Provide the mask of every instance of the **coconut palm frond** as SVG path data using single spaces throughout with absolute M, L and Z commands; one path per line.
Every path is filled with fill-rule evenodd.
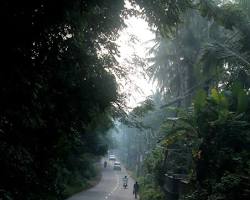
M 248 68 L 250 68 L 250 56 L 248 52 L 241 52 L 241 45 L 238 43 L 232 42 L 234 43 L 229 43 L 225 44 L 217 42 L 210 42 L 212 43 L 207 43 L 203 49 L 202 58 L 203 62 L 204 61 L 209 58 L 210 60 L 212 54 L 213 58 L 211 58 L 215 61 L 225 61 L 229 63 L 239 63 Z

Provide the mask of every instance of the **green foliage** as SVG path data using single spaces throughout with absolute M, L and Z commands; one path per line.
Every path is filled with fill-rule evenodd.
M 155 25 L 159 30 L 163 30 L 163 31 L 167 30 L 171 33 L 175 27 L 181 20 L 180 14 L 186 10 L 188 8 L 192 6 L 192 1 L 188 0 L 177 1 L 173 0 L 163 0 L 165 1 L 159 0 L 129 0 L 134 4 L 138 4 L 142 9 L 142 15 L 148 20 L 151 25 Z
M 145 186 L 143 182 L 140 182 L 142 186 L 142 190 L 140 192 L 140 199 L 145 200 L 163 200 L 165 199 L 165 195 L 164 194 L 160 188 L 152 185 L 153 184 L 146 185 Z
M 85 155 L 83 159 L 82 157 L 82 163 L 80 164 L 84 166 L 84 168 L 81 167 L 80 170 L 76 171 L 76 169 L 73 174 L 70 174 L 67 184 L 66 184 L 64 192 L 63 192 L 65 197 L 69 197 L 76 193 L 89 188 L 96 184 L 99 180 L 101 175 L 100 172 L 100 168 L 99 164 L 96 164 L 96 160 L 91 159 L 91 157 L 86 158 L 86 156 Z
M 195 105 L 194 103 L 194 108 L 196 113 L 199 112 L 200 109 L 205 106 L 207 94 L 206 93 L 204 90 L 200 90 L 196 92 L 196 95 L 194 99 Z
M 242 88 L 242 84 L 241 84 L 238 82 L 237 82 L 232 85 L 232 93 L 236 98 L 237 96 L 237 112 L 242 113 L 243 111 L 244 113 L 246 109 L 247 111 L 248 103 L 248 99 L 249 101 L 246 91 Z
M 184 112 L 179 109 L 178 116 L 174 118 L 170 116 L 162 125 L 161 130 L 166 134 L 165 139 L 161 141 L 163 146 L 167 151 L 166 163 L 160 170 L 153 167 L 158 158 L 150 156 L 149 163 L 147 167 L 153 174 L 159 172 L 157 180 L 161 180 L 161 175 L 168 173 L 178 174 L 185 172 L 186 175 L 191 175 L 188 180 L 197 181 L 199 185 L 198 189 L 193 191 L 192 195 L 186 195 L 186 199 L 237 199 L 235 198 L 245 199 L 249 198 L 248 186 L 249 184 L 249 153 L 250 139 L 248 130 L 250 125 L 248 113 L 249 111 L 249 94 L 242 88 L 242 84 L 236 83 L 227 90 L 220 92 L 216 89 L 212 89 L 208 97 L 204 91 L 198 91 L 194 103 L 194 110 L 189 110 L 189 112 Z M 188 155 L 192 152 L 194 163 L 188 161 Z M 158 182 L 158 186 L 163 184 Z
M 94 174 L 91 164 L 93 157 L 104 154 L 107 149 L 108 142 L 105 132 L 113 125 L 110 116 L 112 104 L 119 98 L 114 74 L 109 72 L 118 64 L 113 55 L 118 54 L 116 46 L 113 41 L 117 38 L 119 30 L 124 25 L 121 13 L 124 6 L 124 1 L 85 1 L 75 0 L 71 1 L 61 0 L 50 1 L 44 0 L 29 2 L 11 1 L 2 1 L 2 18 L 3 40 L 2 47 L 5 51 L 2 55 L 4 64 L 0 70 L 1 97 L 0 104 L 0 160 L 1 164 L 0 177 L 0 198 L 19 199 L 64 199 L 63 194 L 66 185 L 70 183 L 73 178 L 87 180 Z
M 112 104 L 118 100 L 117 86 L 114 73 L 119 77 L 125 74 L 118 65 L 114 55 L 120 54 L 115 44 L 120 28 L 124 26 L 122 14 L 141 13 L 152 26 L 156 26 L 158 43 L 152 51 L 154 54 L 148 72 L 159 84 L 167 100 L 177 99 L 177 111 L 158 112 L 153 101 L 149 99 L 136 108 L 130 113 L 126 151 L 129 165 L 137 168 L 137 174 L 145 175 L 142 183 L 141 199 L 163 199 L 161 188 L 164 182 L 163 175 L 167 172 L 177 173 L 185 168 L 188 174 L 191 170 L 184 166 L 187 151 L 194 154 L 196 178 L 199 186 L 188 199 L 249 199 L 250 147 L 249 129 L 250 123 L 249 95 L 250 79 L 249 75 L 250 49 L 249 2 L 241 0 L 237 1 L 143 0 L 129 0 L 133 4 L 139 4 L 141 11 L 124 10 L 124 1 L 94 1 L 66 0 L 23 2 L 13 0 L 2 2 L 3 34 L 2 49 L 3 65 L 0 70 L 0 164 L 0 199 L 64 199 L 65 187 L 67 194 L 79 185 L 83 187 L 87 185 L 88 180 L 97 174 L 92 165 L 96 156 L 105 154 L 110 141 L 106 132 L 114 125 L 110 116 Z M 180 107 L 190 107 L 193 93 L 197 93 L 194 102 L 194 110 L 181 111 Z M 169 149 L 177 149 L 181 152 L 176 154 L 167 160 Z M 141 158 L 145 161 L 143 168 Z
M 193 193 L 194 196 L 190 199 L 205 199 L 209 198 L 216 199 L 245 199 L 249 198 L 249 193 L 247 189 L 248 185 L 249 173 L 249 147 L 250 142 L 249 133 L 249 126 L 250 126 L 248 114 L 249 110 L 248 104 L 249 96 L 239 85 L 234 85 L 233 88 L 234 92 L 226 91 L 220 92 L 213 90 L 210 96 L 206 99 L 206 104 L 200 108 L 196 115 L 197 127 L 202 142 L 199 148 L 199 156 L 196 157 L 196 178 L 201 187 L 202 188 Z M 245 98 L 243 105 L 239 108 L 239 104 L 242 103 L 242 98 Z
M 179 162 L 184 156 L 185 150 L 192 151 L 195 163 L 191 172 L 198 184 L 198 188 L 186 198 L 191 199 L 249 199 L 249 146 L 249 73 L 250 53 L 249 4 L 245 1 L 217 1 L 204 0 L 190 2 L 184 1 L 180 2 L 162 1 L 136 1 L 142 7 L 142 11 L 153 25 L 157 25 L 157 44 L 151 52 L 154 56 L 149 59 L 152 64 L 148 69 L 148 73 L 158 82 L 167 100 L 177 105 L 178 109 L 174 115 L 168 114 L 162 123 L 160 132 L 164 133 L 161 139 L 162 145 L 167 149 L 179 149 L 181 153 L 168 161 L 171 170 L 177 172 Z M 159 170 L 153 167 L 158 158 L 148 156 L 150 161 L 147 167 L 153 174 Z M 194 111 L 187 109 L 191 105 L 191 97 L 195 92 L 194 105 Z M 186 115 L 179 112 L 180 107 L 184 107 L 187 111 Z M 178 8 L 178 12 L 171 8 L 170 3 Z M 167 170 L 160 171 L 162 176 Z M 172 164 L 175 160 L 178 165 Z M 185 4 L 185 8 L 180 6 Z
M 143 164 L 144 166 L 145 174 L 148 175 L 152 176 L 154 178 L 154 182 L 158 183 L 160 185 L 164 184 L 163 183 L 163 178 L 162 174 L 164 173 L 163 165 L 164 161 L 164 152 L 162 148 L 155 148 L 151 153 L 145 160 Z
M 163 200 L 165 197 L 163 191 L 159 185 L 162 185 L 164 180 L 162 174 L 164 174 L 163 164 L 164 158 L 164 153 L 162 149 L 160 148 L 155 148 L 145 160 L 143 164 L 144 174 L 144 175 L 139 178 L 140 188 L 140 199 L 147 200 L 153 199 L 156 200 Z
M 131 113 L 131 114 L 136 116 L 137 117 L 142 117 L 148 112 L 153 110 L 154 108 L 154 104 L 152 100 L 148 98 L 148 99 L 143 102 L 142 102 L 140 106 L 135 107 Z
M 151 52 L 154 56 L 149 59 L 152 64 L 148 69 L 148 73 L 157 81 L 167 100 L 177 105 L 178 109 L 175 114 L 167 113 L 166 121 L 162 122 L 160 131 L 162 136 L 160 140 L 163 147 L 167 149 L 179 149 L 181 153 L 168 161 L 171 170 L 175 172 L 183 163 L 179 162 L 185 155 L 186 150 L 193 153 L 195 164 L 190 171 L 200 186 L 187 198 L 194 199 L 249 199 L 249 152 L 249 97 L 249 59 L 250 45 L 249 12 L 249 3 L 245 1 L 214 1 L 206 0 L 189 2 L 185 1 L 176 2 L 168 1 L 136 1 L 142 8 L 142 12 L 151 24 L 157 25 L 157 44 Z M 158 162 L 158 157 L 152 157 L 148 155 L 150 162 L 144 161 L 149 169 L 153 174 L 159 171 L 154 164 Z M 194 110 L 187 109 L 191 105 L 191 97 L 195 93 L 194 103 Z M 180 107 L 186 108 L 187 114 L 179 112 Z M 160 173 L 163 176 L 167 169 L 163 169 Z M 178 12 L 170 6 L 170 4 L 177 8 Z

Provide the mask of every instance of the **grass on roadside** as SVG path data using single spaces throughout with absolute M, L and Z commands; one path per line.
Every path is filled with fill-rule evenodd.
M 76 175 L 72 181 L 66 187 L 64 191 L 64 195 L 66 198 L 71 196 L 75 194 L 84 190 L 86 190 L 94 186 L 100 182 L 101 178 L 101 167 L 99 163 L 96 163 L 94 166 L 94 172 L 95 172 L 91 178 L 89 179 L 84 178 L 79 175 Z

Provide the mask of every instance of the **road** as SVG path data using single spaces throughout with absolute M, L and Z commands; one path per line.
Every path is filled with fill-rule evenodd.
M 86 191 L 80 192 L 69 198 L 66 200 L 131 200 L 135 199 L 132 192 L 134 181 L 131 177 L 129 177 L 123 166 L 121 171 L 117 171 L 113 170 L 113 161 L 109 161 L 108 164 L 107 168 L 103 168 L 102 171 L 102 178 L 100 182 L 94 187 Z M 129 188 L 125 189 L 122 187 L 122 179 L 126 174 L 129 178 L 128 181 L 128 187 Z M 137 199 L 139 199 L 138 196 Z

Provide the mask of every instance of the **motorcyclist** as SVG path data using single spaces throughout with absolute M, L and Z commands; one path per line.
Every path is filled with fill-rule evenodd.
M 126 189 L 128 185 L 128 177 L 126 176 L 124 176 L 123 181 L 123 188 Z

